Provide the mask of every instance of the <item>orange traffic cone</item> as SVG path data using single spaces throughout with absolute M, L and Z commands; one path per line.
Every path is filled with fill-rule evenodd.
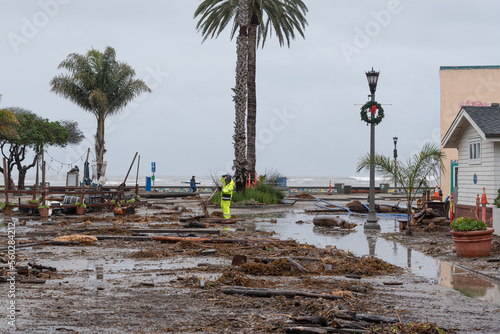
M 435 191 L 433 196 L 435 197 L 439 197 L 439 195 L 438 186 L 436 185 Z
M 481 199 L 481 204 L 488 204 L 488 203 L 485 192 L 485 187 L 483 187 L 483 193 Z

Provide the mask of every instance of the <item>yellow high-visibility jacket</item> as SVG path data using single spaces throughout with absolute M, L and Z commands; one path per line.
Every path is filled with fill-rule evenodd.
M 230 201 L 232 197 L 233 194 L 233 190 L 235 186 L 235 182 L 232 180 L 228 183 L 226 184 L 225 180 L 222 176 L 220 179 L 220 180 L 222 184 L 222 198 L 220 199 Z

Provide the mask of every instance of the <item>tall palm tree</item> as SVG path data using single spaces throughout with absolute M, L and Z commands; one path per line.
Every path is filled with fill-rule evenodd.
M 240 27 L 239 34 L 237 38 L 237 53 L 236 76 L 235 96 L 233 98 L 235 102 L 235 131 L 233 137 L 234 142 L 235 158 L 233 162 L 233 167 L 235 171 L 234 175 L 236 186 L 236 190 L 240 191 L 245 189 L 245 178 L 247 171 L 247 164 L 245 148 L 245 140 L 246 142 L 245 132 L 246 100 L 247 95 L 248 53 L 248 43 L 247 26 L 249 11 L 248 0 L 239 0 L 238 20 Z
M 304 38 L 304 30 L 307 23 L 305 15 L 308 10 L 302 0 L 248 0 L 250 11 L 248 26 L 249 45 L 248 50 L 248 93 L 247 138 L 247 152 L 248 170 L 254 182 L 256 159 L 255 149 L 256 133 L 256 115 L 257 111 L 256 102 L 256 48 L 261 42 L 263 47 L 268 36 L 272 35 L 273 31 L 282 47 L 285 43 L 290 47 L 290 41 L 295 38 L 295 30 Z M 240 2 L 232 0 L 204 0 L 196 10 L 194 16 L 201 16 L 196 27 L 202 34 L 204 39 L 218 37 L 220 34 L 236 15 Z M 230 35 L 232 39 L 240 27 L 239 23 L 235 18 Z
M 73 102 L 85 110 L 93 113 L 97 120 L 97 125 L 95 145 L 95 150 L 98 179 L 101 175 L 101 170 L 103 163 L 105 150 L 104 145 L 105 120 L 108 116 L 118 113 L 131 101 L 143 92 L 152 92 L 145 82 L 139 79 L 134 79 L 135 71 L 126 63 L 117 61 L 115 50 L 108 46 L 103 53 L 94 49 L 89 50 L 85 56 L 75 53 L 68 55 L 66 59 L 59 64 L 58 68 L 67 70 L 70 74 L 61 74 L 53 78 L 50 83 L 52 91 Z
M 412 204 L 416 197 L 419 190 L 429 187 L 429 181 L 438 177 L 440 172 L 445 169 L 443 161 L 445 157 L 444 154 L 437 145 L 428 143 L 417 153 L 406 162 L 406 164 L 400 161 L 396 162 L 389 156 L 384 156 L 376 154 L 373 161 L 376 171 L 385 177 L 394 179 L 404 188 L 407 204 L 407 227 L 406 234 L 412 235 L 411 220 L 411 216 Z M 357 167 L 357 172 L 370 168 L 370 155 L 368 154 L 361 157 Z

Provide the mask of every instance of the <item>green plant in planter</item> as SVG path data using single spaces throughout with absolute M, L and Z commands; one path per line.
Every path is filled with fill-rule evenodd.
M 76 202 L 75 205 L 80 206 L 84 208 L 86 208 L 87 207 L 85 203 Z
M 135 199 L 131 198 L 133 199 L 128 200 L 127 204 L 128 203 L 130 204 L 135 203 Z
M 34 199 L 32 199 L 27 202 L 30 204 L 36 205 L 39 204 L 38 200 Z
M 51 208 L 47 205 L 41 205 L 37 207 L 39 208 L 37 209 L 47 209 Z
M 0 209 L 5 209 L 6 207 L 8 208 L 12 208 L 16 205 L 13 203 L 9 202 L 7 203 L 0 203 Z
M 453 231 L 469 231 L 486 230 L 487 228 L 486 224 L 482 221 L 471 218 L 465 217 L 460 217 L 453 220 L 450 225 Z

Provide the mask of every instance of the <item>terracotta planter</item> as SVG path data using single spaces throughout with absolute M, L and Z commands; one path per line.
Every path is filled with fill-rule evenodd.
M 83 207 L 79 206 L 77 206 L 76 209 L 76 213 L 79 215 L 83 215 L 85 210 Z
M 452 237 L 454 242 L 457 255 L 467 257 L 480 257 L 489 256 L 491 251 L 492 234 L 495 230 L 492 228 L 487 228 L 486 230 L 472 231 L 451 231 Z
M 5 207 L 3 212 L 5 216 L 6 215 L 11 215 L 12 211 L 12 208 L 8 207 Z
M 47 218 L 48 216 L 49 209 L 47 208 L 39 208 L 38 211 L 39 209 L 40 217 L 43 218 Z

